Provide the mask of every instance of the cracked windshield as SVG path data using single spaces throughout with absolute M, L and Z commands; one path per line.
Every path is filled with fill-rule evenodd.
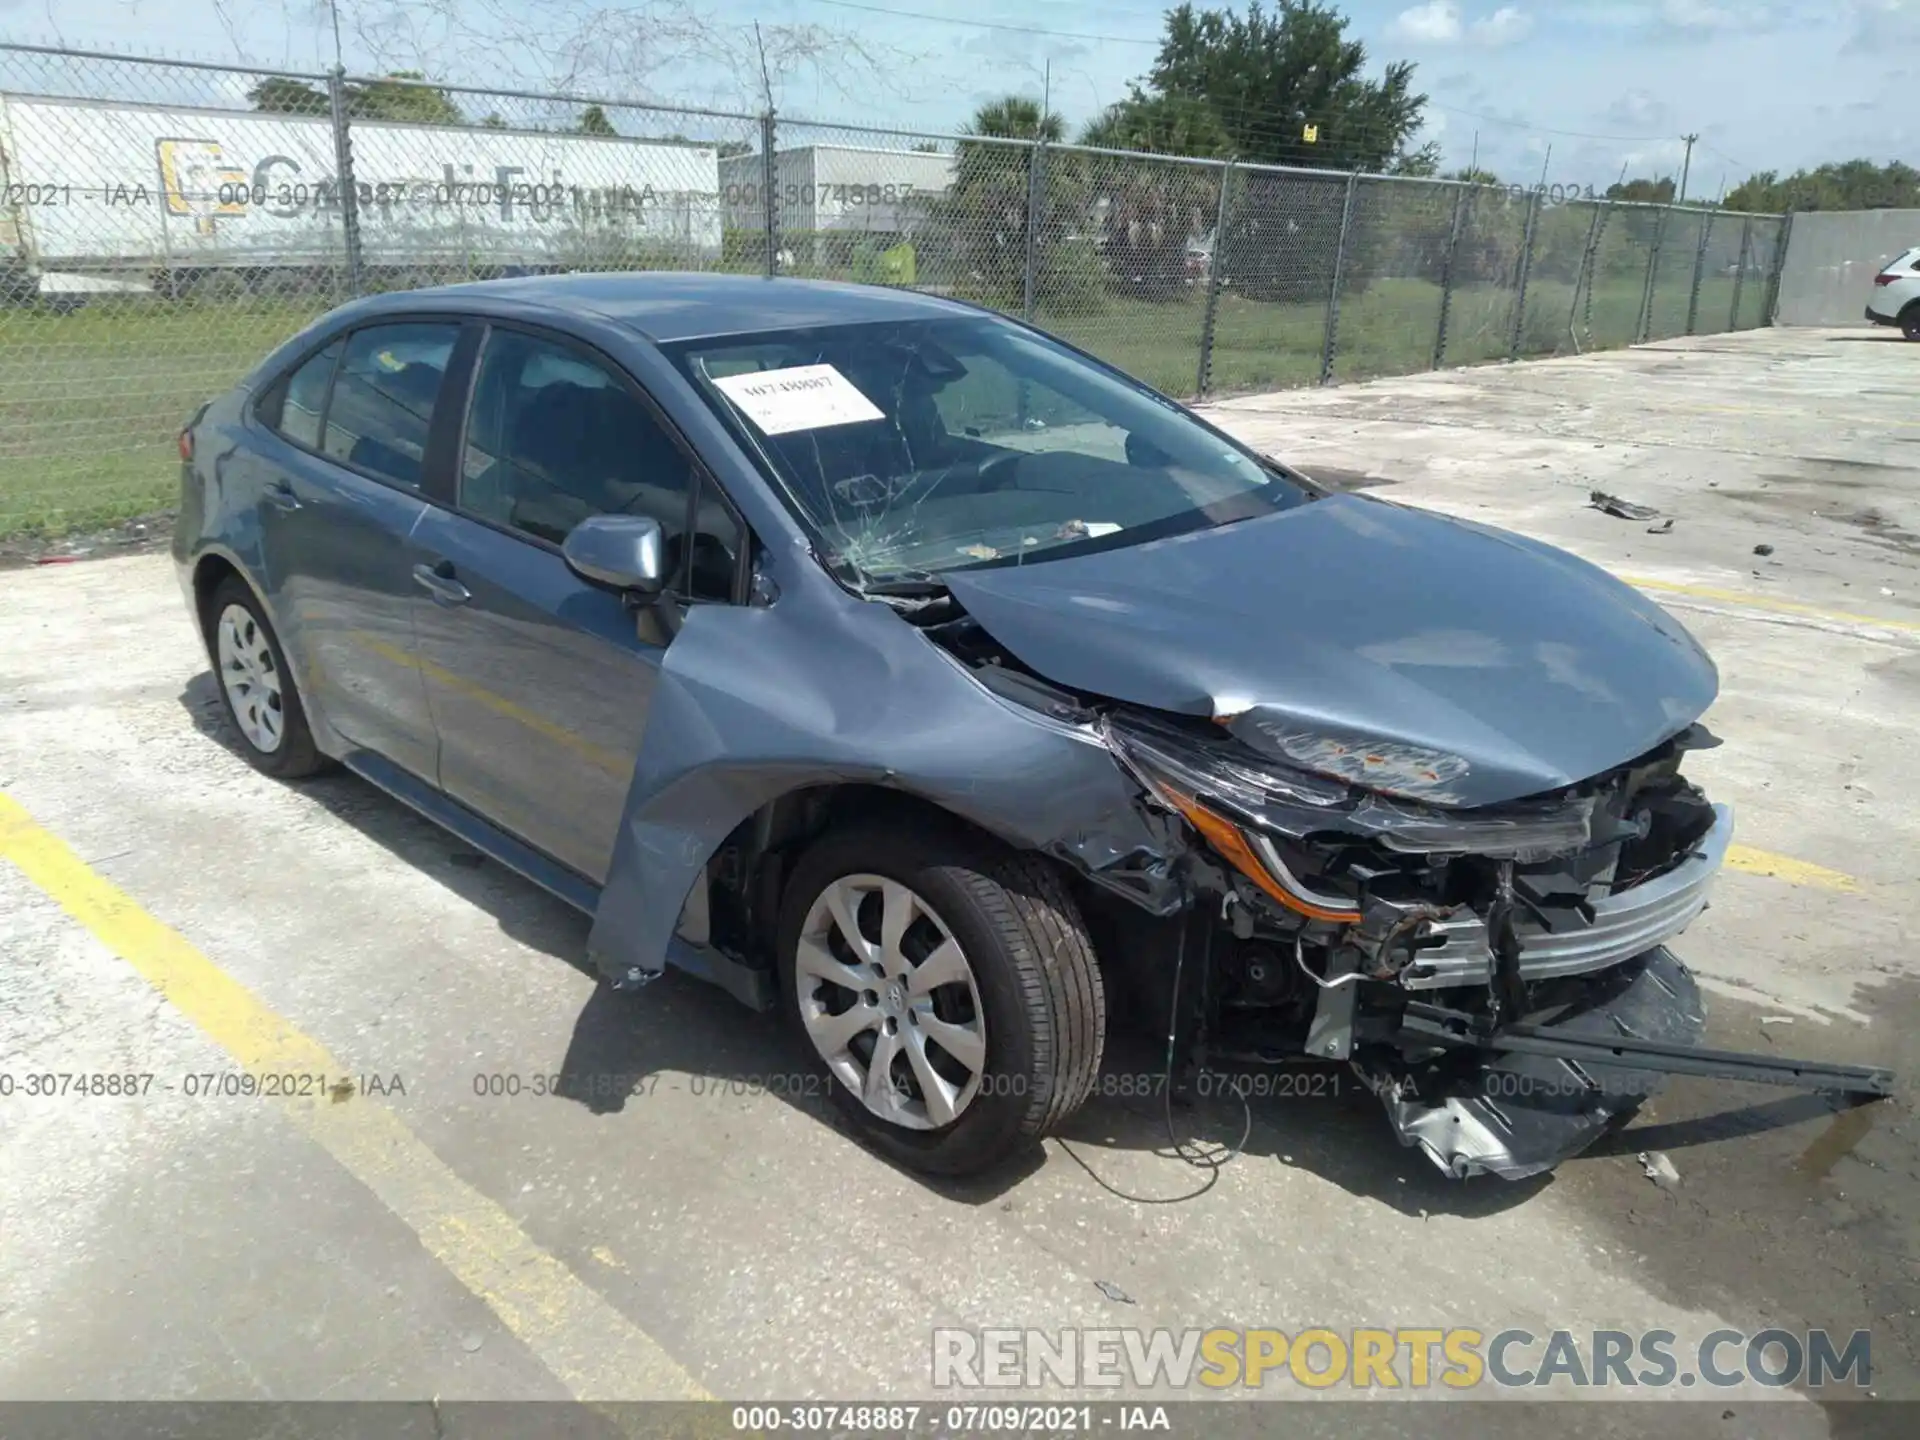
M 1198 423 L 1171 404 L 1058 345 L 989 317 L 837 327 L 682 347 L 675 358 L 712 404 L 758 448 L 834 564 L 870 581 L 924 578 L 949 570 L 1057 558 L 1230 523 L 1297 505 L 1307 493 L 1284 472 Z

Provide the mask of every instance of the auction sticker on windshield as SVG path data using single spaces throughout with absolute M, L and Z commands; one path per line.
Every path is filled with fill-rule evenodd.
M 716 377 L 713 381 L 765 434 L 774 435 L 882 419 L 884 413 L 830 363 Z

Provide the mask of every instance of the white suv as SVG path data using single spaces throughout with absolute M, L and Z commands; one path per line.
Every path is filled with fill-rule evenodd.
M 1898 326 L 1909 341 L 1920 341 L 1920 245 L 1909 249 L 1882 266 L 1874 281 L 1874 288 L 1866 310 L 1866 320 L 1878 325 Z

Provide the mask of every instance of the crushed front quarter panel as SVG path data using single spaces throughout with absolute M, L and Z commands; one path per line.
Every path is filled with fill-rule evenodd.
M 1020 847 L 1057 855 L 1159 914 L 1181 902 L 1133 783 L 1092 731 L 1053 721 L 988 692 L 957 661 L 883 604 L 855 599 L 836 586 L 807 555 L 788 552 L 780 598 L 769 606 L 695 606 L 665 653 L 588 950 L 599 969 L 619 982 L 660 972 L 684 903 L 714 851 L 744 819 L 778 796 L 816 785 L 853 782 L 885 786 L 920 797 Z

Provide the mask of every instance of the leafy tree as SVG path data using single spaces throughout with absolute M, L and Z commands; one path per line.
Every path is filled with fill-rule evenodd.
M 323 115 L 330 112 L 330 101 L 325 93 L 302 81 L 276 76 L 263 79 L 247 91 L 247 98 L 256 111 L 284 114 Z
M 1488 186 L 1500 186 L 1502 183 L 1494 173 L 1486 168 L 1476 167 L 1462 167 L 1451 172 L 1443 178 L 1455 181 Z
M 1412 150 L 1402 150 L 1389 161 L 1387 173 L 1410 178 L 1436 178 L 1439 172 L 1441 150 L 1438 141 L 1433 141 Z
M 1427 99 L 1412 89 L 1413 65 L 1390 63 L 1378 79 L 1366 78 L 1367 53 L 1362 42 L 1346 38 L 1346 18 L 1321 0 L 1278 0 L 1269 8 L 1254 0 L 1245 11 L 1199 10 L 1187 2 L 1167 14 L 1160 49 L 1147 75 L 1089 127 L 1088 141 L 1176 154 L 1237 158 L 1245 162 L 1420 175 L 1438 171 L 1438 147 L 1412 147 Z M 1323 297 L 1330 282 L 1342 208 L 1339 182 L 1249 171 L 1236 183 L 1227 235 L 1216 242 L 1216 261 L 1240 292 L 1256 298 L 1293 302 Z M 1187 237 L 1181 224 L 1188 198 L 1178 193 L 1146 197 L 1133 193 L 1121 197 L 1134 207 L 1149 199 L 1164 212 L 1155 243 L 1154 274 L 1170 270 Z M 1155 178 L 1157 189 L 1178 192 L 1179 183 Z
M 725 140 L 718 142 L 716 149 L 717 157 L 721 159 L 734 158 L 752 153 L 753 147 L 746 142 L 735 140 Z
M 930 216 L 950 247 L 962 286 L 984 302 L 1016 309 L 1023 300 L 1030 194 L 1039 189 L 1042 208 L 1036 217 L 1035 294 L 1055 313 L 1087 310 L 1097 304 L 1101 279 L 1098 257 L 1085 235 L 1090 199 L 1084 158 L 1069 151 L 1050 150 L 1039 160 L 1035 147 L 988 143 L 995 140 L 1041 140 L 1056 145 L 1065 134 L 1062 117 L 1021 96 L 1008 96 L 983 104 L 963 129 L 964 139 L 956 146 L 953 181 L 945 196 L 935 202 Z M 1034 164 L 1043 166 L 1040 185 L 1032 183 Z
M 1112 156 L 1094 156 L 1087 161 L 1095 193 L 1105 204 L 1103 253 L 1112 287 L 1148 299 L 1175 299 L 1185 295 L 1187 241 L 1210 230 L 1217 214 L 1219 171 Z M 1231 144 L 1210 108 L 1192 97 L 1137 94 L 1108 108 L 1083 128 L 1079 142 L 1089 147 L 1179 155 L 1226 154 Z
M 1279 0 L 1270 11 L 1254 0 L 1243 15 L 1227 10 L 1198 11 L 1188 2 L 1169 12 L 1159 52 L 1147 75 L 1117 107 L 1124 110 L 1157 101 L 1188 101 L 1212 113 L 1212 126 L 1201 126 L 1174 107 L 1139 123 L 1150 132 L 1185 137 L 1187 154 L 1229 154 L 1249 162 L 1297 163 L 1310 158 L 1316 167 L 1383 171 L 1408 152 L 1408 143 L 1420 125 L 1427 97 L 1412 90 L 1413 65 L 1403 62 L 1390 63 L 1377 81 L 1363 76 L 1368 55 L 1362 42 L 1345 37 L 1346 17 L 1318 0 Z
M 1810 171 L 1802 169 L 1783 179 L 1773 170 L 1758 173 L 1728 193 L 1723 203 L 1730 210 L 1774 212 L 1789 210 L 1846 210 L 1920 208 L 1920 171 L 1898 160 L 1882 166 L 1864 158 L 1843 162 L 1830 162 Z
M 1608 186 L 1605 195 L 1609 200 L 1648 203 L 1665 205 L 1674 203 L 1676 191 L 1675 181 L 1671 177 L 1657 180 L 1638 178 Z
M 1079 142 L 1089 146 L 1187 156 L 1226 156 L 1232 153 L 1233 143 L 1211 106 L 1195 97 L 1145 94 L 1137 90 L 1131 97 L 1108 107 L 1084 127 Z
M 350 82 L 347 87 L 348 112 L 351 118 L 396 121 L 440 125 L 464 125 L 468 121 L 445 89 L 420 83 L 425 77 L 420 71 L 394 71 L 384 78 L 361 82 Z
M 577 126 L 578 133 L 600 136 L 615 136 L 619 134 L 599 104 L 590 104 L 584 109 Z
M 1064 137 L 1064 121 L 1058 113 L 1049 111 L 1043 114 L 1039 103 L 1023 96 L 1009 95 L 981 105 L 970 122 L 962 127 L 962 134 L 994 138 L 1042 140 L 1058 144 Z
M 489 111 L 479 122 L 482 128 L 497 129 L 503 129 L 507 128 L 504 120 L 498 113 Z

